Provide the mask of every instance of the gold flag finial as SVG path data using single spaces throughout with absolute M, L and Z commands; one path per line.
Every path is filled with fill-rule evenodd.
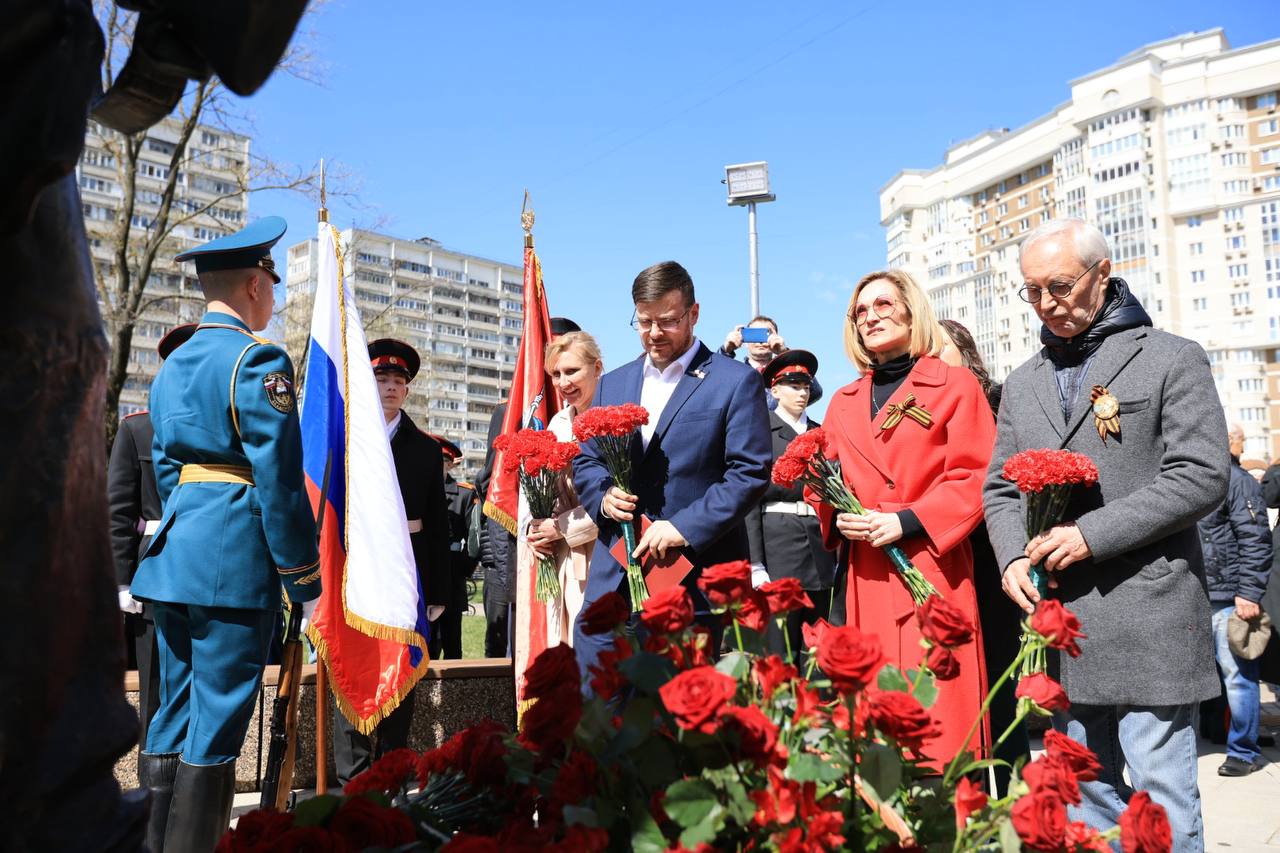
M 529 206 L 529 193 L 527 189 L 524 192 L 524 199 L 522 207 L 521 218 L 522 227 L 525 232 L 525 248 L 533 248 L 533 243 L 532 230 L 535 218 L 534 212 Z
M 325 164 L 323 158 L 320 161 L 320 204 L 318 212 L 318 222 L 328 222 L 327 198 L 325 172 Z

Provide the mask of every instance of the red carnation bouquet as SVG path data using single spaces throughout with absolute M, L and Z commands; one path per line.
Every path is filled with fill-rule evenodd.
M 1017 453 L 1007 459 L 1001 474 L 1027 496 L 1026 529 L 1028 541 L 1061 521 L 1068 505 L 1072 488 L 1077 485 L 1091 486 L 1097 483 L 1098 471 L 1093 461 L 1085 455 L 1065 450 L 1033 449 Z M 1074 638 L 1085 636 L 1077 631 L 1079 623 L 1069 611 L 1065 611 L 1070 618 L 1060 617 L 1061 604 L 1047 599 L 1047 575 L 1040 565 L 1032 565 L 1028 574 L 1042 598 L 1022 637 L 1023 659 L 1021 674 L 1026 678 L 1046 671 L 1045 646 L 1030 635 L 1036 631 L 1054 641 L 1048 645 L 1078 656 L 1080 652 L 1074 643 Z M 1051 711 L 1051 706 L 1035 696 L 1019 691 L 1019 708 L 1034 706 Z
M 773 483 L 789 489 L 798 481 L 813 491 L 821 501 L 842 512 L 864 515 L 868 513 L 844 481 L 839 462 L 828 458 L 825 453 L 826 443 L 825 434 L 822 428 L 815 428 L 806 431 L 791 442 L 783 455 L 775 461 L 772 473 Z M 909 590 L 916 605 L 921 605 L 931 596 L 938 596 L 938 591 L 911 562 L 903 550 L 891 543 L 883 549 Z
M 517 472 L 520 484 L 534 518 L 551 518 L 554 514 L 556 500 L 559 494 L 558 481 L 560 475 L 580 452 L 579 446 L 572 442 L 560 442 L 552 432 L 545 430 L 525 429 L 500 436 L 495 442 L 495 448 L 504 452 L 503 461 L 504 473 Z M 537 561 L 536 595 L 538 600 L 545 603 L 559 598 L 561 594 L 557 568 L 551 558 L 539 555 Z
M 649 412 L 639 404 L 628 403 L 616 406 L 592 407 L 573 418 L 573 433 L 580 442 L 594 440 L 600 450 L 615 486 L 631 494 L 631 444 L 634 431 L 649 421 Z M 633 521 L 620 522 L 628 557 L 626 571 L 632 611 L 639 612 L 648 596 L 648 589 L 640 566 L 633 555 L 637 545 Z

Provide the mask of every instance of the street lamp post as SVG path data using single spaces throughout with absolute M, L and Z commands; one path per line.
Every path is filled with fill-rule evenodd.
M 758 255 L 758 239 L 756 213 L 756 203 L 776 201 L 776 196 L 770 192 L 767 161 L 754 162 L 725 166 L 725 182 L 728 188 L 728 204 L 732 206 L 746 206 L 748 210 L 748 230 L 750 265 L 750 294 L 753 317 L 760 314 Z

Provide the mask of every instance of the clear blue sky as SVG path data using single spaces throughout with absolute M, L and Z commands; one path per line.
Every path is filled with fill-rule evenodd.
M 537 214 L 535 233 L 553 313 L 572 317 L 601 340 L 608 368 L 622 364 L 640 351 L 628 321 L 630 280 L 649 263 L 676 258 L 692 272 L 701 306 L 700 337 L 713 347 L 750 313 L 745 209 L 725 206 L 724 164 L 767 159 L 778 201 L 760 208 L 761 307 L 778 320 L 789 345 L 813 349 L 821 359 L 820 379 L 832 391 L 855 377 L 841 349 L 842 313 L 854 280 L 886 261 L 877 192 L 899 169 L 934 167 L 948 145 L 991 127 L 1018 127 L 1069 99 L 1068 80 L 1106 66 L 1144 44 L 1189 31 L 1221 27 L 1236 47 L 1280 37 L 1275 0 L 1210 4 L 1180 0 L 1159 3 L 721 2 L 432 4 L 333 0 L 308 20 L 323 79 L 319 86 L 279 74 L 245 105 L 255 121 L 255 150 L 286 162 L 339 161 L 359 178 L 359 208 L 331 204 L 331 219 L 340 227 L 381 223 L 382 230 L 401 237 L 431 236 L 453 249 L 519 264 L 522 246 L 518 212 L 527 187 Z M 289 219 L 288 244 L 314 234 L 315 200 L 266 192 L 250 200 L 253 217 L 276 213 Z

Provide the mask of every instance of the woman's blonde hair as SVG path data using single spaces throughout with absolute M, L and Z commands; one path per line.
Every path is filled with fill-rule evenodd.
M 874 356 L 865 346 L 852 318 L 859 294 L 869 284 L 878 280 L 886 280 L 894 286 L 907 313 L 911 328 L 909 343 L 909 353 L 914 357 L 925 355 L 936 355 L 941 351 L 944 341 L 941 330 L 928 298 L 909 273 L 899 270 L 887 270 L 868 273 L 859 280 L 848 303 L 846 324 L 844 330 L 844 341 L 846 354 L 853 364 L 864 373 L 870 371 L 875 363 Z
M 563 334 L 551 340 L 546 347 L 544 357 L 544 368 L 549 374 L 555 362 L 562 354 L 570 349 L 576 348 L 587 362 L 602 363 L 601 351 L 597 342 L 589 333 L 581 331 L 576 331 Z

